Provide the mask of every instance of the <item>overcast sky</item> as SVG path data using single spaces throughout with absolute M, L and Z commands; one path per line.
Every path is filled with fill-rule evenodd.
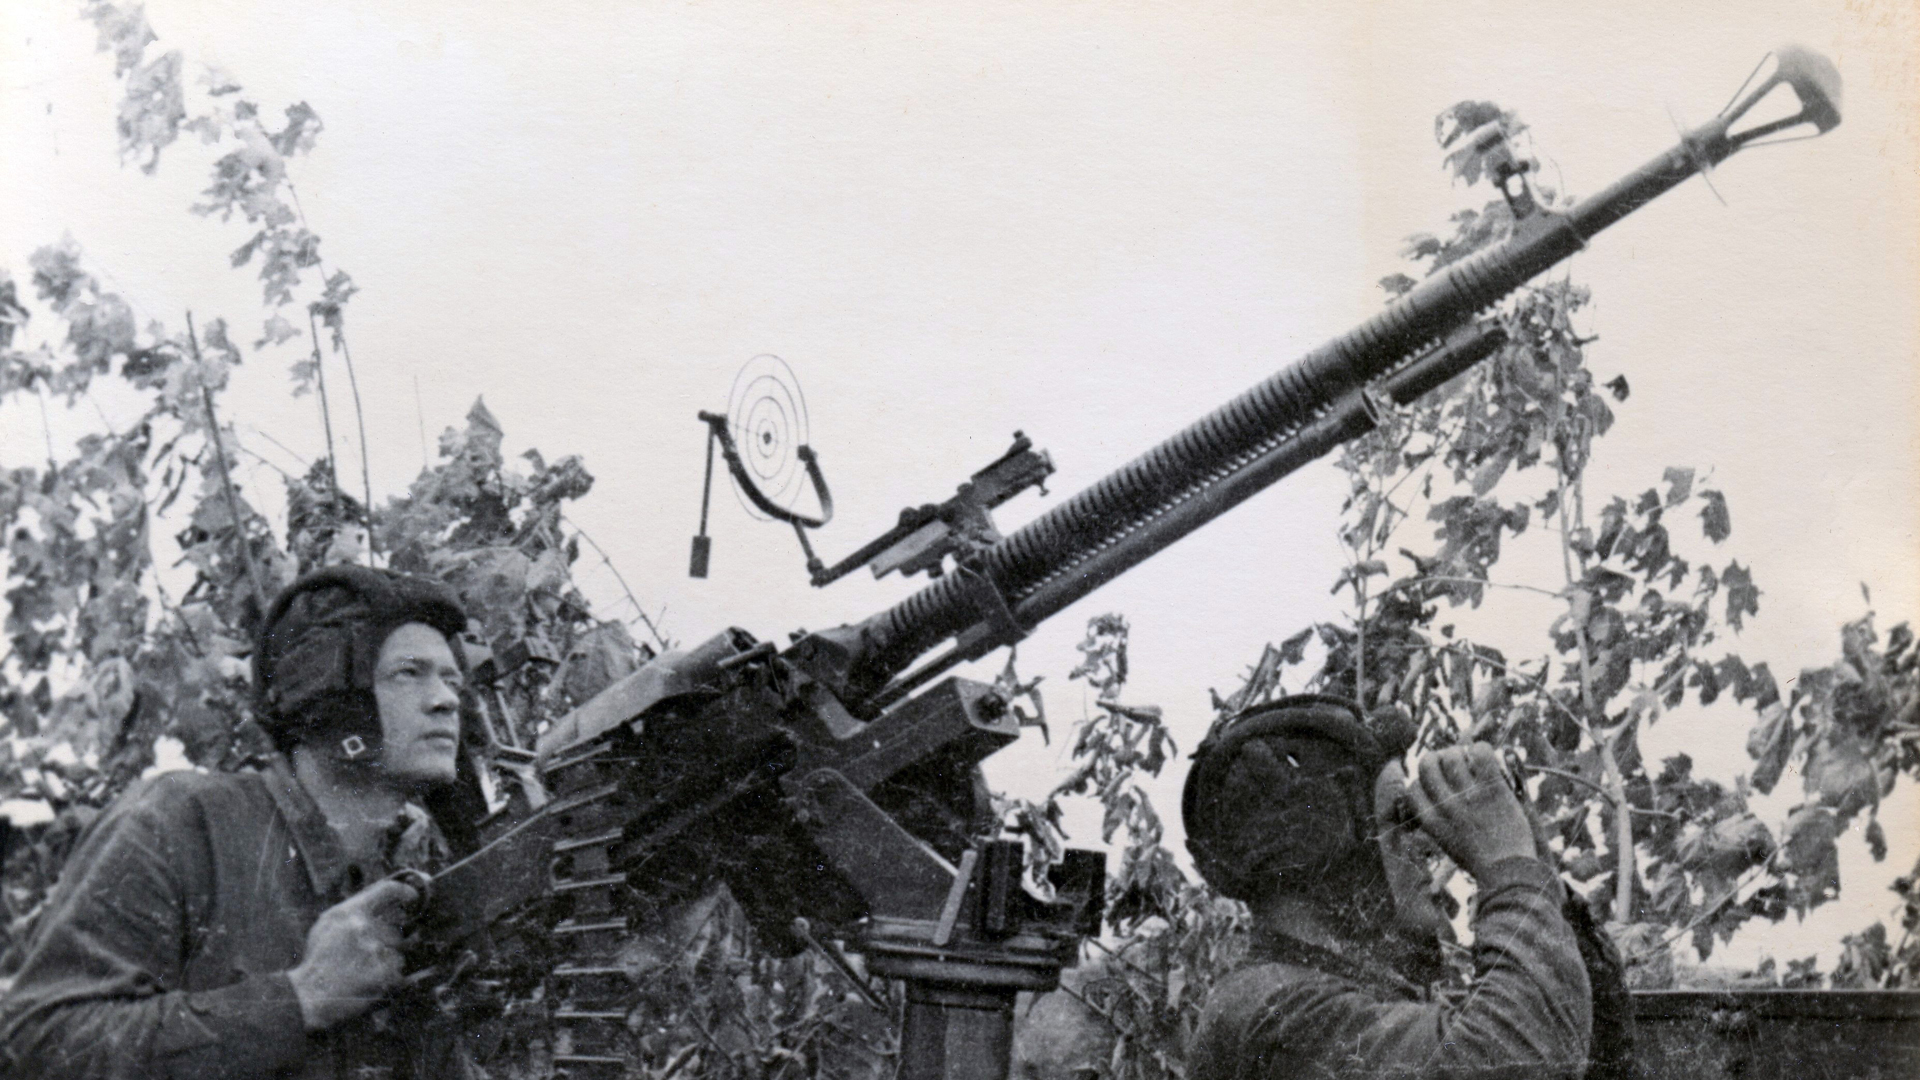
M 1750 563 L 1763 590 L 1760 618 L 1735 644 L 1785 674 L 1829 661 L 1867 583 L 1884 625 L 1920 613 L 1916 356 L 1920 245 L 1914 10 L 1908 3 L 1309 4 L 556 3 L 491 7 L 419 1 L 150 0 L 158 46 L 225 69 L 271 112 L 305 99 L 326 122 L 317 150 L 292 173 L 327 262 L 359 283 L 348 320 L 365 402 L 376 497 L 402 491 L 430 440 L 482 394 L 517 449 L 583 453 L 599 484 L 573 511 L 679 642 L 696 642 L 732 623 L 766 638 L 861 617 L 906 592 L 895 578 L 810 590 L 790 532 L 749 520 L 726 490 L 715 493 L 713 577 L 691 582 L 683 571 L 699 508 L 703 408 L 724 409 L 734 373 L 754 354 L 777 353 L 799 372 L 838 516 L 816 541 L 830 560 L 890 525 L 901 506 L 940 499 L 1023 430 L 1058 464 L 1052 499 L 1080 487 L 1374 309 L 1403 237 L 1484 196 L 1448 187 L 1432 139 L 1432 115 L 1461 98 L 1490 98 L 1522 114 L 1549 180 L 1580 196 L 1609 183 L 1715 112 L 1771 45 L 1798 40 L 1832 56 L 1846 80 L 1845 124 L 1824 140 L 1737 156 L 1713 176 L 1723 205 L 1696 179 L 1625 221 L 1569 264 L 1592 289 L 1590 364 L 1634 386 L 1589 478 L 1595 492 L 1638 492 L 1671 463 L 1708 470 L 1731 504 L 1735 535 L 1714 557 Z M 144 317 L 226 316 L 249 340 L 261 314 L 252 277 L 225 264 L 246 231 L 188 215 L 211 153 L 183 139 L 153 178 L 115 164 L 111 68 L 70 3 L 34 1 L 0 11 L 0 263 L 24 280 L 28 253 L 69 233 Z M 1321 465 L 1255 500 L 1044 626 L 1020 651 L 1023 670 L 1047 674 L 1055 744 L 1030 740 L 993 764 L 1002 785 L 1038 795 L 1061 773 L 1061 729 L 1084 709 L 1064 677 L 1086 615 L 1119 609 L 1134 622 L 1134 700 L 1164 705 L 1185 750 L 1205 729 L 1208 687 L 1228 689 L 1265 641 L 1331 616 L 1340 484 Z M 317 411 L 285 393 L 289 353 L 251 358 L 230 399 L 243 443 L 290 470 L 324 451 Z M 1882 884 L 1913 861 L 1911 797 L 1885 811 L 1907 841 L 1882 868 L 1849 843 L 1847 897 L 1805 929 L 1746 946 L 1795 956 L 1891 910 Z M 1744 770 L 1744 712 L 1672 715 L 1647 737 L 1652 755 L 1686 748 L 1722 779 Z M 1546 610 L 1508 606 L 1481 615 L 1474 627 L 1524 655 L 1545 652 Z M 39 458 L 38 414 L 0 410 L 0 457 Z M 1521 550 L 1501 576 L 1558 586 L 1542 552 Z M 276 473 L 251 463 L 245 481 L 262 505 L 278 503 Z M 1177 847 L 1177 764 L 1155 790 Z M 583 581 L 607 605 L 620 595 L 609 574 L 582 564 Z M 1047 505 L 1031 493 L 1003 510 L 1004 527 Z M 86 410 L 53 419 L 60 438 L 96 421 Z

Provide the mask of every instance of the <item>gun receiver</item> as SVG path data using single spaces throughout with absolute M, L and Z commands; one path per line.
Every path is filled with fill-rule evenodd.
M 631 920 L 721 877 L 772 945 L 797 950 L 821 926 L 865 956 L 869 971 L 908 982 L 901 1077 L 1005 1079 L 1014 993 L 1051 987 L 1101 917 L 1102 856 L 1078 852 L 1054 869 L 1055 902 L 1043 903 L 1019 888 L 1019 848 L 1000 841 L 975 766 L 1018 734 L 1018 726 L 993 688 L 954 677 L 926 686 L 949 667 L 993 650 L 1308 462 L 1371 429 L 1385 402 L 1407 403 L 1497 351 L 1505 336 L 1477 315 L 1639 206 L 1756 140 L 1801 123 L 1826 132 L 1839 122 L 1840 79 L 1824 57 L 1788 46 L 1771 77 L 1653 161 L 1563 213 L 1535 205 L 1518 166 L 1495 170 L 1517 220 L 1505 244 L 1442 269 L 1346 334 L 1336 337 L 1010 535 L 957 545 L 960 527 L 1051 468 L 1023 440 L 945 506 L 923 509 L 825 575 L 835 576 L 863 563 L 910 573 L 956 553 L 959 568 L 865 621 L 803 637 L 783 651 L 733 629 L 689 652 L 665 654 L 563 718 L 540 739 L 536 758 L 553 800 L 494 825 L 492 841 L 436 878 L 424 935 L 445 944 L 482 941 L 513 912 L 539 911 L 564 956 L 549 978 L 561 1033 L 554 1062 L 570 1075 L 618 1075 L 623 1068 L 625 975 L 609 960 Z M 1759 100 L 1783 85 L 1799 100 L 1797 114 L 1735 130 Z M 950 649 L 910 672 L 923 654 L 951 639 Z

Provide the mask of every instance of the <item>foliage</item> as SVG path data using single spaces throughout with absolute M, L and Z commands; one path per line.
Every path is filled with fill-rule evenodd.
M 1351 483 L 1340 536 L 1350 561 L 1334 584 L 1354 605 L 1352 622 L 1311 627 L 1326 653 L 1307 685 L 1361 698 L 1370 709 L 1400 708 L 1417 721 L 1424 749 L 1474 739 L 1514 748 L 1530 776 L 1530 791 L 1568 874 L 1582 885 L 1632 957 L 1658 965 L 1670 940 L 1687 934 L 1702 960 L 1748 919 L 1802 914 L 1839 893 L 1835 839 L 1854 815 L 1865 812 L 1876 858 L 1884 855 L 1884 834 L 1873 814 L 1901 771 L 1913 776 L 1920 692 L 1904 624 L 1879 648 L 1872 612 L 1842 628 L 1840 661 L 1799 673 L 1786 700 L 1767 663 L 1750 664 L 1728 646 L 1762 598 L 1749 567 L 1685 555 L 1722 544 L 1733 532 L 1727 499 L 1695 468 L 1672 467 L 1638 496 L 1589 500 L 1585 466 L 1630 389 L 1622 375 L 1601 385 L 1588 368 L 1573 319 L 1588 295 L 1563 278 L 1530 290 L 1498 314 L 1511 342 L 1489 363 L 1389 418 L 1378 431 L 1345 447 L 1339 463 Z M 1639 735 L 1673 709 L 1713 705 L 1722 694 L 1753 711 L 1751 776 L 1724 784 L 1695 776 L 1685 753 L 1651 766 L 1640 754 Z M 1541 656 L 1513 659 L 1460 633 L 1444 612 L 1480 605 L 1493 588 L 1540 597 L 1559 607 Z M 1436 268 L 1502 236 L 1511 218 L 1501 200 L 1480 213 L 1462 212 L 1449 239 L 1417 238 L 1408 254 Z M 1559 581 L 1497 582 L 1491 572 L 1505 542 L 1538 521 L 1558 548 Z M 1771 792 L 1790 760 L 1799 763 L 1805 797 L 1775 833 L 1748 806 L 1749 791 Z M 1416 516 L 1432 523 L 1434 546 L 1414 552 L 1400 533 Z M 1463 179 L 1471 180 L 1471 162 L 1454 161 Z M 1407 568 L 1396 577 L 1389 551 Z
M 1528 290 L 1498 313 L 1510 343 L 1480 368 L 1386 419 L 1377 431 L 1346 446 L 1337 462 L 1351 484 L 1339 536 L 1350 561 L 1333 584 L 1353 605 L 1351 622 L 1319 624 L 1287 640 L 1280 663 L 1249 682 L 1264 694 L 1279 689 L 1281 669 L 1302 662 L 1309 637 L 1325 650 L 1305 686 L 1358 697 L 1371 709 L 1401 709 L 1417 722 L 1425 749 L 1473 739 L 1514 749 L 1529 775 L 1529 790 L 1567 874 L 1587 893 L 1632 958 L 1659 966 L 1668 942 L 1687 935 L 1702 960 L 1746 921 L 1800 915 L 1838 894 L 1836 836 L 1863 811 L 1877 859 L 1885 837 L 1873 814 L 1901 772 L 1914 775 L 1920 688 L 1904 623 L 1881 646 L 1871 612 L 1841 629 L 1841 660 L 1799 673 L 1786 698 L 1766 662 L 1751 664 L 1729 646 L 1762 599 L 1749 566 L 1707 559 L 1733 532 L 1727 497 L 1695 468 L 1671 467 L 1635 497 L 1590 498 L 1585 469 L 1630 389 L 1623 375 L 1601 383 L 1588 367 L 1575 320 L 1587 291 L 1562 278 Z M 1723 695 L 1752 711 L 1753 772 L 1730 785 L 1696 776 L 1685 753 L 1651 765 L 1640 753 L 1639 735 L 1676 708 L 1712 705 Z M 1557 606 L 1541 655 L 1514 658 L 1461 632 L 1447 612 L 1480 606 L 1493 589 Z M 1502 238 L 1513 224 L 1506 200 L 1455 215 L 1451 237 L 1415 237 L 1407 254 L 1434 270 Z M 1492 572 L 1504 545 L 1536 523 L 1558 550 L 1558 581 L 1498 581 Z M 1792 760 L 1804 778 L 1804 800 L 1775 831 L 1749 808 L 1749 793 L 1770 793 Z M 1462 103 L 1436 124 L 1442 144 L 1483 122 L 1518 131 L 1515 119 L 1483 103 Z M 1470 184 L 1482 170 L 1473 155 L 1456 151 L 1448 162 Z M 1416 518 L 1431 523 L 1433 543 L 1421 551 L 1405 535 Z
M 1048 796 L 1050 805 L 1069 795 L 1092 795 L 1104 805 L 1103 841 L 1110 845 L 1124 833 L 1118 869 L 1109 874 L 1109 919 L 1115 935 L 1112 944 L 1095 944 L 1101 953 L 1072 992 L 1111 1027 L 1114 1037 L 1109 1073 L 1116 1078 L 1180 1076 L 1179 1057 L 1201 1014 L 1208 985 L 1231 969 L 1244 953 L 1245 907 L 1187 878 L 1164 845 L 1161 822 L 1139 780 L 1142 773 L 1156 777 L 1177 749 L 1158 707 L 1126 704 L 1121 700 L 1128 674 L 1128 622 L 1112 614 L 1091 618 L 1072 677 L 1085 680 L 1096 692 L 1095 712 L 1080 724 L 1073 750 L 1077 769 Z
M 892 1075 L 897 1048 L 896 1020 L 903 1002 L 890 999 L 871 1006 L 849 980 L 813 952 L 780 959 L 757 950 L 744 916 L 721 887 L 635 936 L 622 952 L 621 963 L 634 974 L 637 988 L 633 1019 L 636 1060 L 657 1077 L 678 1070 L 689 1075 L 724 1077 L 830 1076 L 840 1078 L 877 1078 Z

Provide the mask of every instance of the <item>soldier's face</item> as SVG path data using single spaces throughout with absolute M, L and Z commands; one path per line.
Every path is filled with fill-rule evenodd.
M 391 781 L 411 789 L 454 781 L 459 747 L 459 690 L 463 677 L 448 642 L 440 632 L 422 623 L 407 623 L 394 630 L 382 644 L 375 668 L 374 693 L 382 728 L 381 769 Z

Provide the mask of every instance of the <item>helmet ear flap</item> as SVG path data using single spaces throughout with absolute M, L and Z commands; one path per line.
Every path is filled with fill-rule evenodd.
M 320 696 L 358 685 L 354 643 L 341 629 L 330 628 L 303 636 L 272 662 L 269 673 L 261 687 L 265 709 L 279 715 L 297 711 Z

